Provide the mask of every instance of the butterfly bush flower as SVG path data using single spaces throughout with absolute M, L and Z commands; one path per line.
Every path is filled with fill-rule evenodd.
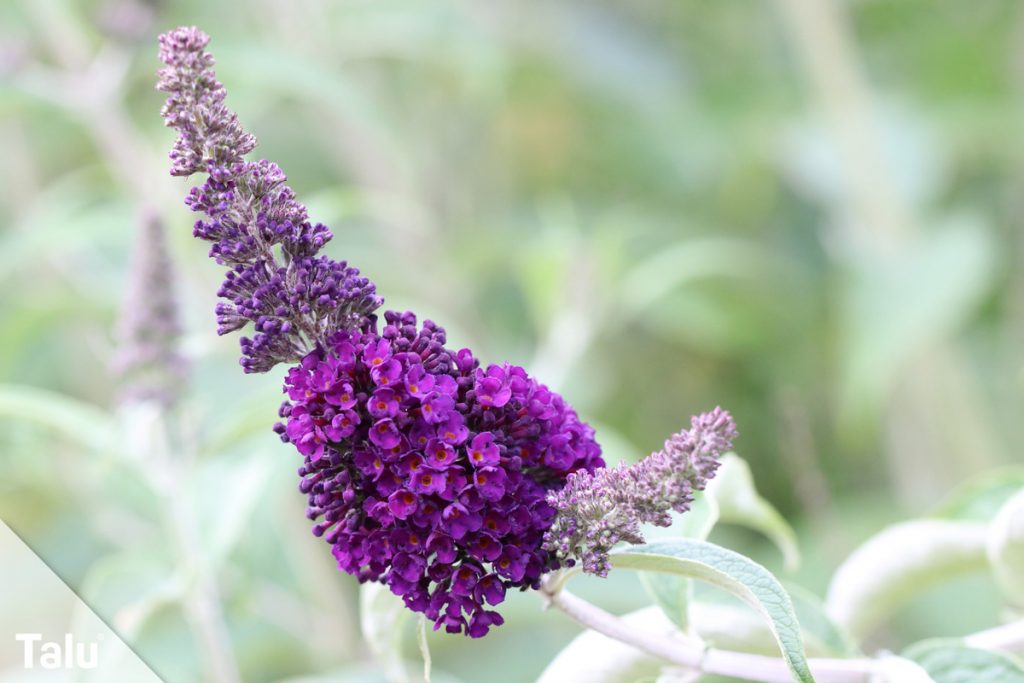
M 246 372 L 265 372 L 281 362 L 295 362 L 320 345 L 336 330 L 365 323 L 382 302 L 373 284 L 354 268 L 317 253 L 333 235 L 325 225 L 310 222 L 305 207 L 296 200 L 281 169 L 270 161 L 247 161 L 244 157 L 256 147 L 256 138 L 242 129 L 235 114 L 225 106 L 225 89 L 215 78 L 213 57 L 205 50 L 210 38 L 196 28 L 179 28 L 161 36 L 159 57 L 166 66 L 160 70 L 157 88 L 169 94 L 162 112 L 166 125 L 179 131 L 171 156 L 171 175 L 208 174 L 204 185 L 192 188 L 185 204 L 206 217 L 195 222 L 194 236 L 212 243 L 209 256 L 228 268 L 216 310 L 219 335 L 253 325 L 254 335 L 241 338 L 242 365 Z
M 555 520 L 545 534 L 544 547 L 553 552 L 558 560 L 571 564 L 574 557 L 581 560 L 584 571 L 606 577 L 610 568 L 608 555 L 613 546 L 623 541 L 635 544 L 644 542 L 640 527 L 644 522 L 664 527 L 672 524 L 671 512 L 684 513 L 691 507 L 694 491 L 703 489 L 718 468 L 720 455 L 730 449 L 737 432 L 731 415 L 719 407 L 713 411 L 692 418 L 691 428 L 674 435 L 665 442 L 663 449 L 632 465 L 621 464 L 612 469 L 582 470 L 569 474 L 565 487 L 548 493 L 548 501 L 557 511 Z
M 384 329 L 343 330 L 334 335 L 326 348 L 309 354 L 286 377 L 289 400 L 283 404 L 278 432 L 304 456 L 301 489 L 309 495 L 308 516 L 319 521 L 313 531 L 330 543 L 340 568 L 365 581 L 382 581 L 413 610 L 424 613 L 439 628 L 479 637 L 504 620 L 488 607 L 502 603 L 509 588 L 538 588 L 541 574 L 559 566 L 555 556 L 541 546 L 556 511 L 547 496 L 563 486 L 571 472 L 592 470 L 603 464 L 593 430 L 556 394 L 532 378 L 520 367 L 505 364 L 482 367 L 469 350 L 447 350 L 444 330 L 426 320 L 419 328 L 414 314 L 386 312 Z
M 508 589 L 539 588 L 542 574 L 580 559 L 586 571 L 607 574 L 609 549 L 619 541 L 642 542 L 640 523 L 670 524 L 670 511 L 684 512 L 717 467 L 717 460 L 736 434 L 730 415 L 720 410 L 694 418 L 692 428 L 671 438 L 662 450 L 634 466 L 606 469 L 593 431 L 561 397 L 512 364 L 482 366 L 469 349 L 449 350 L 444 329 L 411 313 L 385 312 L 382 326 L 375 313 L 382 303 L 372 283 L 354 268 L 318 253 L 332 235 L 324 225 L 311 222 L 275 163 L 245 159 L 257 144 L 224 103 L 226 92 L 215 76 L 207 36 L 194 28 L 179 28 L 160 37 L 160 89 L 169 94 L 162 114 L 179 135 L 171 153 L 172 175 L 207 174 L 203 184 L 191 190 L 185 203 L 203 217 L 195 223 L 194 235 L 212 243 L 209 256 L 228 268 L 216 312 L 220 335 L 252 325 L 254 336 L 240 339 L 245 372 L 265 372 L 281 362 L 295 363 L 287 372 L 276 432 L 304 458 L 298 471 L 314 533 L 329 542 L 339 568 L 364 581 L 379 581 L 445 631 L 479 637 L 504 620 L 492 607 L 504 601 Z
M 225 91 L 215 76 L 207 36 L 194 28 L 179 28 L 160 37 L 160 89 L 169 94 L 162 115 L 179 134 L 171 155 L 173 176 L 208 175 L 203 185 L 192 189 L 185 203 L 204 217 L 195 223 L 194 235 L 212 243 L 209 256 L 228 268 L 216 312 L 221 335 L 252 324 L 255 334 L 241 340 L 245 371 L 262 373 L 283 362 L 297 363 L 287 373 L 277 433 L 296 448 L 305 461 L 299 471 L 315 533 L 329 542 L 339 567 L 362 581 L 382 581 L 414 611 L 422 612 L 446 631 L 480 637 L 504 621 L 491 607 L 502 602 L 509 588 L 538 588 L 542 574 L 559 566 L 559 559 L 542 544 L 556 511 L 548 499 L 575 471 L 591 471 L 604 464 L 592 430 L 561 397 L 512 364 L 482 366 L 468 349 L 448 350 L 444 329 L 407 313 L 386 312 L 382 328 L 374 312 L 382 303 L 373 285 L 355 269 L 317 253 L 332 235 L 324 225 L 311 223 L 276 164 L 244 159 L 257 143 L 225 105 Z

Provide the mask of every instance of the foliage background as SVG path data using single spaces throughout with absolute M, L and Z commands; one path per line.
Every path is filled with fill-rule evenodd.
M 149 452 L 130 438 L 110 449 L 89 436 L 108 422 L 118 431 L 133 417 L 115 413 L 112 334 L 140 209 L 154 206 L 169 226 L 191 370 L 182 414 L 188 494 L 217 583 L 233 650 L 246 681 L 354 671 L 369 657 L 358 637 L 354 580 L 335 572 L 328 551 L 309 534 L 294 474 L 297 459 L 271 432 L 281 373 L 244 377 L 236 364 L 237 340 L 215 338 L 212 308 L 220 273 L 191 234 L 183 181 L 167 177 L 165 155 L 173 135 L 160 124 L 154 36 L 178 24 L 197 24 L 209 33 L 231 106 L 260 141 L 259 155 L 279 162 L 315 218 L 333 227 L 330 255 L 352 261 L 377 282 L 392 308 L 412 309 L 447 326 L 453 344 L 473 346 L 480 357 L 523 364 L 566 395 L 597 428 L 610 461 L 639 458 L 701 410 L 720 404 L 732 410 L 742 430 L 738 450 L 752 465 L 760 491 L 797 524 L 806 561 L 794 577 L 820 593 L 841 558 L 882 524 L 933 508 L 951 487 L 985 469 L 1021 460 L 1021 334 L 1024 329 L 1024 270 L 1021 266 L 1024 5 L 1006 0 L 959 2 L 856 0 L 832 5 L 834 22 L 807 0 L 705 2 L 317 1 L 17 0 L 0 4 L 0 383 L 0 516 L 115 625 L 141 613 L 133 639 L 140 653 L 170 682 L 201 679 L 200 649 L 171 587 L 189 571 L 169 548 L 164 499 L 148 484 Z M 543 614 L 534 595 L 516 595 L 506 611 L 509 624 L 480 642 L 432 635 L 436 666 L 466 681 L 530 681 L 577 629 L 560 615 Z M 884 634 L 892 642 L 963 633 L 994 623 L 997 600 L 982 578 L 959 581 L 909 606 Z M 644 602 L 634 576 L 580 584 L 580 591 L 617 612 Z M 759 537 L 725 528 L 714 539 L 778 568 L 781 562 Z M 956 622 L 940 616 L 955 603 Z

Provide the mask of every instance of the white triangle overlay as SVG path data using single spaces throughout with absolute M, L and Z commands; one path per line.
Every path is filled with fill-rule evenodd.
M 0 683 L 162 683 L 160 679 L 91 608 L 78 597 L 6 524 L 0 519 Z

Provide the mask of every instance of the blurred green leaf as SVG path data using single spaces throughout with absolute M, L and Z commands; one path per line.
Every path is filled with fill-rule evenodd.
M 862 638 L 913 596 L 951 578 L 986 568 L 985 546 L 987 531 L 985 525 L 969 522 L 938 520 L 915 520 L 892 526 L 869 539 L 850 555 L 834 573 L 826 598 L 826 612 L 855 638 Z
M 771 540 L 783 555 L 785 566 L 788 571 L 793 571 L 799 566 L 800 558 L 795 532 L 778 511 L 766 500 L 758 494 L 749 465 L 744 460 L 733 453 L 722 456 L 720 467 L 714 478 L 708 482 L 706 496 L 717 504 L 719 521 L 741 525 L 761 532 Z
M 1006 502 L 991 524 L 987 544 L 987 553 L 996 579 L 1007 598 L 1018 606 L 1024 606 L 1024 487 L 1018 493 Z
M 28 421 L 62 434 L 98 452 L 105 452 L 113 446 L 114 423 L 110 415 L 94 406 L 60 393 L 26 385 L 0 385 L 0 418 L 14 419 Z
M 1006 502 L 1024 487 L 1024 466 L 1010 466 L 985 472 L 960 485 L 933 511 L 931 516 L 968 521 L 987 522 L 994 518 Z
M 855 656 L 861 654 L 850 637 L 826 612 L 825 606 L 820 598 L 801 586 L 787 582 L 784 586 L 792 599 L 795 611 L 801 626 L 809 652 L 822 656 Z
M 741 604 L 702 600 L 695 600 L 688 605 L 692 630 L 708 647 L 776 657 L 779 651 L 779 645 L 771 629 L 764 618 L 745 604 Z M 808 655 L 813 655 L 809 642 L 805 643 Z
M 639 575 L 641 583 L 654 602 L 661 607 L 667 617 L 685 631 L 690 627 L 690 619 L 688 615 L 688 606 L 693 597 L 693 588 L 691 579 L 672 574 L 643 572 Z M 705 541 L 719 518 L 718 506 L 714 498 L 705 490 L 696 493 L 690 510 L 683 514 L 673 513 L 673 524 L 666 528 L 655 528 L 645 532 L 645 536 L 649 541 L 675 539 L 680 533 L 683 537 Z
M 843 417 L 848 428 L 861 423 L 862 418 L 881 405 L 881 398 L 897 375 L 895 371 L 919 348 L 964 321 L 991 285 L 995 250 L 987 227 L 977 220 L 968 219 L 920 237 L 919 243 L 884 261 L 873 252 L 858 254 L 851 267 L 843 309 L 844 339 L 842 378 Z
M 202 532 L 205 549 L 204 559 L 209 571 L 218 572 L 244 533 L 252 529 L 250 522 L 257 507 L 265 497 L 273 465 L 270 459 L 262 454 L 256 454 L 242 461 L 222 459 L 203 462 L 201 478 L 206 485 L 194 494 L 205 497 L 202 508 L 208 512 L 202 518 L 215 520 L 203 525 Z
M 930 676 L 935 683 L 1024 683 L 1024 666 L 1018 658 L 1009 655 L 970 647 L 956 640 L 934 639 L 915 643 L 902 652 L 902 656 L 919 664 Z
M 642 572 L 639 576 L 641 582 L 650 597 L 669 619 L 685 632 L 690 626 L 689 608 L 693 597 L 692 585 L 689 580 L 675 575 L 649 572 Z
M 768 622 L 785 661 L 795 680 L 805 683 L 814 681 L 807 663 L 800 627 L 789 596 L 775 577 L 767 570 L 743 555 L 706 542 L 690 540 L 676 540 L 631 547 L 628 551 L 613 553 L 610 560 L 613 567 L 670 573 L 706 581 L 735 595 L 759 612 Z
M 664 663 L 659 659 L 630 646 L 591 630 L 585 630 L 560 652 L 547 666 L 535 683 L 630 683 L 647 676 L 656 676 Z M 631 627 L 671 633 L 672 625 L 656 607 L 649 607 L 625 615 L 621 618 Z
M 752 243 L 740 240 L 716 238 L 687 240 L 657 251 L 631 268 L 623 278 L 619 305 L 615 308 L 625 314 L 623 322 L 640 316 L 669 293 L 690 283 L 712 277 L 724 277 L 744 278 L 755 277 L 766 265 L 764 252 Z
M 876 672 L 880 683 L 938 683 L 929 676 L 927 671 L 916 662 L 905 658 L 892 655 L 883 656 L 877 663 Z

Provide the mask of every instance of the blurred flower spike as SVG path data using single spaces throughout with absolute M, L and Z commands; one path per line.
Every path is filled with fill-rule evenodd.
M 167 248 L 164 226 L 156 214 L 148 209 L 142 215 L 129 268 L 125 297 L 116 327 L 116 349 L 112 365 L 120 384 L 119 403 L 133 403 L 154 401 L 169 409 L 177 402 L 188 367 L 178 348 L 181 331 L 175 294 L 176 284 Z
M 206 217 L 195 223 L 194 235 L 211 243 L 210 256 L 228 269 L 216 311 L 220 335 L 253 324 L 255 335 L 241 339 L 243 369 L 262 373 L 283 362 L 296 364 L 287 372 L 277 433 L 305 459 L 299 473 L 315 534 L 327 540 L 340 568 L 363 581 L 379 581 L 445 631 L 479 637 L 504 620 L 492 607 L 502 602 L 509 588 L 540 588 L 541 575 L 581 556 L 586 568 L 602 573 L 601 556 L 614 541 L 638 538 L 633 525 L 642 521 L 668 522 L 667 509 L 685 510 L 692 490 L 702 487 L 733 434 L 731 419 L 720 411 L 704 417 L 641 467 L 606 471 L 593 431 L 563 399 L 515 365 L 481 365 L 469 349 L 449 350 L 444 329 L 409 312 L 385 311 L 382 326 L 375 311 L 383 304 L 372 283 L 352 267 L 316 254 L 333 235 L 323 224 L 312 224 L 275 163 L 244 160 L 257 143 L 225 105 L 225 90 L 215 77 L 207 36 L 195 28 L 179 28 L 160 37 L 160 89 L 169 95 L 162 115 L 179 136 L 170 155 L 173 175 L 208 174 L 204 185 L 191 189 L 186 205 Z M 612 528 L 583 489 L 592 484 L 615 503 Z

